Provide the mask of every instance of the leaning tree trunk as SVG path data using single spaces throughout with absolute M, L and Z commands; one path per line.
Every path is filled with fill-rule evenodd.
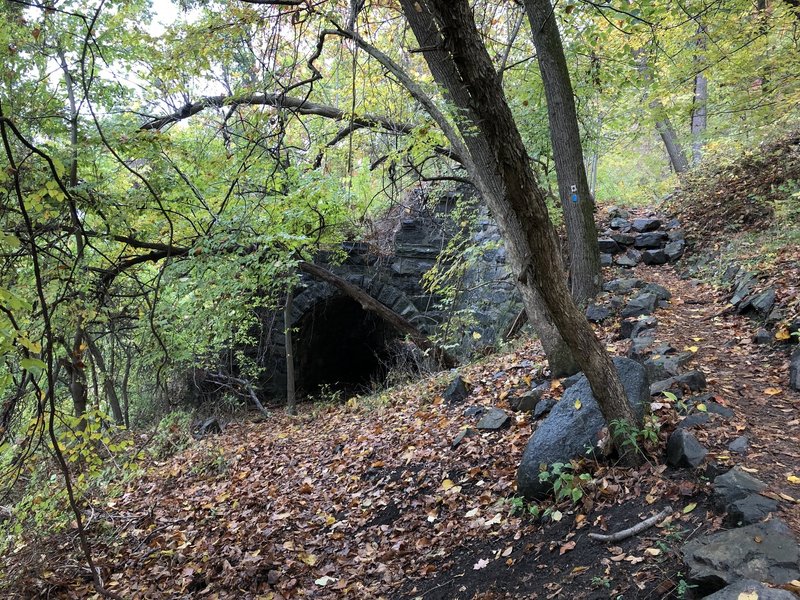
M 544 88 L 548 112 L 550 135 L 561 203 L 568 237 L 570 262 L 569 269 L 572 295 L 581 306 L 599 293 L 602 286 L 602 280 L 597 231 L 594 219 L 594 208 L 585 169 L 576 109 L 569 72 L 553 7 L 550 0 L 524 0 Z
M 656 128 L 663 142 L 672 167 L 676 174 L 680 175 L 686 172 L 689 167 L 688 161 L 672 124 L 668 117 L 663 116 L 656 121 Z M 651 108 L 659 112 L 664 113 L 663 107 L 659 101 L 655 101 L 651 103 Z
M 436 83 L 441 87 L 446 97 L 458 110 L 456 124 L 471 155 L 475 173 L 470 173 L 489 206 L 503 202 L 506 194 L 496 158 L 483 135 L 475 127 L 477 119 L 472 110 L 470 97 L 449 54 L 441 50 L 443 42 L 429 11 L 415 0 L 401 0 L 401 6 L 420 47 L 426 50 L 423 54 Z M 530 286 L 517 285 L 530 323 L 540 339 L 552 374 L 556 377 L 571 375 L 579 370 L 570 350 L 554 323 L 545 303 L 536 289 Z M 507 249 L 510 266 L 514 272 L 521 272 L 525 265 L 525 256 L 517 253 L 520 243 L 508 243 L 509 236 L 521 234 L 521 228 L 516 224 L 510 227 L 506 224 L 498 222 Z
M 706 45 L 705 30 L 702 23 L 698 27 L 696 45 L 697 53 L 694 59 L 697 70 L 694 81 L 694 93 L 691 120 L 692 150 L 692 165 L 697 166 L 702 159 L 703 138 L 706 132 L 707 122 L 708 81 L 703 71 L 704 57 Z
M 516 253 L 527 257 L 523 270 L 516 275 L 524 286 L 537 286 L 558 328 L 586 376 L 606 422 L 619 419 L 635 425 L 637 420 L 628 402 L 621 382 L 610 357 L 583 314 L 569 294 L 560 257 L 557 235 L 548 215 L 544 195 L 530 167 L 529 158 L 487 51 L 475 26 L 468 0 L 427 0 L 439 24 L 445 47 L 451 54 L 461 79 L 472 98 L 472 107 L 478 119 L 477 125 L 497 157 L 500 171 L 507 193 L 502 201 L 490 207 L 497 221 L 521 227 L 524 238 L 509 237 L 508 245 L 524 244 Z M 638 461 L 635 453 L 622 447 L 618 438 L 614 440 L 626 463 L 632 464 Z
M 116 424 L 120 426 L 124 425 L 125 421 L 121 405 L 115 388 L 112 368 L 112 374 L 109 373 L 102 353 L 94 340 L 93 341 L 88 333 L 86 336 L 86 342 L 94 364 L 103 380 L 103 389 Z

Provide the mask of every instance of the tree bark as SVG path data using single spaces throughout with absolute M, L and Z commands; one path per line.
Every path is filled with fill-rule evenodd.
M 689 167 L 688 161 L 672 124 L 668 117 L 664 116 L 656 121 L 656 128 L 663 142 L 672 167 L 676 174 L 680 175 L 686 172 Z M 651 108 L 660 113 L 664 112 L 663 106 L 660 101 L 655 101 L 650 104 Z
M 442 90 L 445 96 L 459 111 L 456 117 L 456 124 L 472 159 L 474 170 L 470 174 L 488 205 L 496 205 L 505 201 L 506 190 L 501 177 L 496 157 L 483 135 L 475 128 L 478 119 L 471 107 L 471 98 L 460 77 L 450 55 L 444 51 L 442 39 L 429 11 L 420 3 L 415 0 L 401 0 L 401 6 L 420 47 L 426 49 L 423 54 L 433 77 Z M 558 377 L 574 374 L 578 368 L 567 345 L 554 323 L 545 303 L 536 289 L 518 283 L 517 287 L 522 297 L 528 319 L 541 341 L 553 376 Z M 522 239 L 515 243 L 508 243 L 511 236 L 521 236 L 521 228 L 518 223 L 505 223 L 497 221 L 506 244 L 510 266 L 517 274 L 525 267 L 525 256 L 518 253 Z
M 550 0 L 525 0 L 524 4 L 530 24 L 533 41 L 535 46 L 547 104 L 550 135 L 561 203 L 568 237 L 570 262 L 569 267 L 571 292 L 580 306 L 598 294 L 602 287 L 602 279 L 597 229 L 594 219 L 594 204 L 590 191 L 586 173 L 575 104 L 570 76 L 553 7 Z
M 443 349 L 434 344 L 408 320 L 393 311 L 358 287 L 324 268 L 311 262 L 299 261 L 299 268 L 304 272 L 314 277 L 327 282 L 331 284 L 347 296 L 358 302 L 363 309 L 375 313 L 401 333 L 407 335 L 412 342 L 423 351 L 430 351 L 438 365 L 447 368 L 452 368 L 458 363 Z
M 692 165 L 697 166 L 700 162 L 702 157 L 703 141 L 707 126 L 708 81 L 702 69 L 706 45 L 705 30 L 701 22 L 698 29 L 696 44 L 696 53 L 694 61 L 698 69 L 694 81 L 694 94 L 691 121 L 692 149 Z
M 108 403 L 115 421 L 117 425 L 122 426 L 125 422 L 124 417 L 112 376 L 108 373 L 103 355 L 93 340 L 87 333 L 86 342 L 94 364 L 103 380 L 102 386 Z
M 287 293 L 284 309 L 285 356 L 286 361 L 287 381 L 287 392 L 286 411 L 288 415 L 296 415 L 296 400 L 295 375 L 293 345 L 293 340 L 291 316 L 293 305 L 293 290 L 290 289 Z
M 557 236 L 548 214 L 544 195 L 530 167 L 530 160 L 500 85 L 491 60 L 478 32 L 467 0 L 427 0 L 439 25 L 446 48 L 451 54 L 461 79 L 472 98 L 472 106 L 477 118 L 477 125 L 495 154 L 507 193 L 502 201 L 489 207 L 497 220 L 521 228 L 522 239 L 510 236 L 509 245 L 524 244 L 515 251 L 526 258 L 524 270 L 516 274 L 523 285 L 537 287 L 563 337 L 586 376 L 606 422 L 618 419 L 634 424 L 639 423 L 628 403 L 621 381 L 608 353 L 573 300 L 566 285 Z M 635 452 L 624 448 L 616 438 L 616 445 L 627 465 L 637 463 Z

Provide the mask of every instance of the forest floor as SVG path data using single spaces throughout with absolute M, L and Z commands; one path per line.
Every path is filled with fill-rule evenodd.
M 703 371 L 716 401 L 736 412 L 731 421 L 714 421 L 694 432 L 710 452 L 706 463 L 717 466 L 694 471 L 668 469 L 663 463 L 663 444 L 680 417 L 663 397 L 655 407 L 662 424 L 660 448 L 638 472 L 589 463 L 582 466 L 594 476 L 579 502 L 544 503 L 551 515 L 536 520 L 515 495 L 515 473 L 523 450 L 536 424 L 530 414 L 514 413 L 509 429 L 467 437 L 457 448 L 450 448 L 453 438 L 476 419 L 463 416 L 469 406 L 495 406 L 511 412 L 507 400 L 540 376 L 543 359 L 538 344 L 528 343 L 459 370 L 473 388 L 466 402 L 450 406 L 441 395 L 453 374 L 442 374 L 368 398 L 354 398 L 343 404 L 305 405 L 297 418 L 275 412 L 270 418 L 229 424 L 222 434 L 208 437 L 178 455 L 150 465 L 145 475 L 127 483 L 119 495 L 95 501 L 89 520 L 93 549 L 107 588 L 126 598 L 415 598 L 432 599 L 555 598 L 690 598 L 679 550 L 686 540 L 722 526 L 708 499 L 710 473 L 738 464 L 769 484 L 768 494 L 781 500 L 781 517 L 800 534 L 799 487 L 787 477 L 800 475 L 800 394 L 787 389 L 787 344 L 755 345 L 750 341 L 756 324 L 727 310 L 725 292 L 710 285 L 678 277 L 672 267 L 639 267 L 634 276 L 666 286 L 673 294 L 669 307 L 657 311 L 657 338 L 695 353 L 690 367 Z M 6 568 L 5 597 L 91 597 L 95 595 L 73 531 L 16 550 Z M 622 542 L 608 545 L 588 538 L 588 532 L 611 532 L 626 528 L 662 510 L 669 503 L 675 512 L 657 526 Z M 617 341 L 618 321 L 597 329 L 613 354 L 624 355 L 629 341 Z M 730 454 L 726 444 L 743 433 L 750 437 L 750 451 L 744 455 Z M 552 396 L 560 396 L 560 382 L 551 382 Z

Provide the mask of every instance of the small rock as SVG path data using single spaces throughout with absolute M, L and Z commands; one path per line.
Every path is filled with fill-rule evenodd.
M 710 595 L 705 597 L 705 600 L 739 600 L 743 598 L 747 599 L 770 600 L 797 600 L 797 597 L 790 592 L 785 590 L 771 588 L 759 582 L 749 579 L 745 579 L 737 581 Z
M 732 442 L 728 444 L 728 449 L 732 452 L 738 454 L 745 454 L 749 447 L 749 437 L 745 435 L 736 437 Z
M 655 354 L 643 362 L 643 364 L 649 375 L 652 381 L 657 381 L 664 380 L 677 375 L 680 369 L 680 362 L 677 356 L 668 356 Z
M 612 219 L 617 218 L 628 218 L 630 215 L 629 211 L 617 206 L 610 206 L 607 211 L 608 217 Z
M 650 352 L 651 347 L 654 342 L 654 338 L 649 336 L 642 336 L 633 338 L 631 346 L 627 353 L 629 358 L 638 361 L 643 360 Z
M 726 269 L 721 278 L 724 283 L 732 283 L 735 279 L 740 269 L 740 265 L 730 264 Z
M 664 250 L 658 249 L 651 250 L 645 250 L 642 254 L 642 260 L 645 265 L 659 265 L 666 264 L 668 261 L 667 255 L 665 254 Z
M 656 249 L 664 247 L 668 239 L 667 234 L 662 232 L 650 232 L 648 233 L 642 233 L 636 236 L 634 243 L 634 248 L 645 249 Z
M 706 382 L 705 377 L 701 371 L 693 370 L 674 377 L 654 383 L 651 387 L 651 395 L 657 395 L 675 386 L 682 388 L 687 388 L 691 391 L 700 391 L 706 387 Z
M 631 225 L 633 230 L 640 232 L 649 232 L 657 230 L 661 227 L 661 221 L 657 219 L 651 218 L 637 218 L 639 219 L 634 219 Z
M 658 299 L 655 294 L 647 293 L 640 293 L 628 303 L 628 305 L 622 310 L 621 315 L 623 318 L 630 317 L 635 317 L 652 314 L 655 309 L 655 306 Z
M 753 310 L 760 315 L 765 316 L 770 313 L 775 303 L 776 297 L 776 293 L 774 289 L 770 287 L 762 292 L 752 299 L 750 304 Z
M 624 278 L 612 280 L 603 285 L 603 290 L 608 292 L 626 294 L 637 288 L 641 288 L 644 283 L 642 280 L 635 278 Z
M 467 398 L 469 394 L 468 390 L 464 381 L 460 375 L 457 375 L 449 385 L 443 394 L 443 399 L 448 403 L 456 403 L 461 402 Z
M 688 569 L 689 583 L 699 586 L 695 591 L 703 596 L 745 578 L 777 585 L 781 585 L 800 577 L 798 545 L 787 526 L 777 519 L 720 532 L 690 541 L 681 549 Z
M 565 378 L 561 381 L 562 389 L 566 391 L 570 387 L 577 383 L 583 375 L 582 371 Z
M 623 296 L 617 295 L 613 295 L 609 300 L 609 306 L 612 310 L 617 311 L 625 304 L 625 300 Z
M 793 351 L 793 352 L 790 358 L 789 379 L 789 385 L 791 389 L 800 391 L 800 346 Z
M 603 267 L 612 266 L 613 262 L 613 257 L 611 254 L 601 253 L 600 256 L 600 263 L 601 267 Z
M 656 295 L 659 300 L 671 300 L 671 294 L 669 290 L 662 286 L 658 284 L 652 283 L 648 283 L 642 290 L 643 293 L 652 293 Z
M 477 429 L 482 430 L 498 430 L 507 426 L 510 424 L 510 417 L 506 412 L 498 408 L 491 408 L 480 420 L 477 425 Z
M 727 512 L 729 506 L 738 500 L 743 499 L 751 495 L 757 494 L 766 489 L 768 485 L 745 472 L 738 467 L 734 467 L 725 473 L 716 477 L 713 482 L 714 496 L 714 503 L 717 510 Z
M 599 323 L 611 317 L 612 313 L 608 308 L 592 303 L 587 307 L 586 314 L 586 319 L 593 323 Z
M 599 238 L 598 241 L 599 250 L 603 253 L 614 254 L 621 252 L 621 248 L 615 240 L 611 238 Z
M 679 422 L 676 428 L 679 429 L 689 429 L 703 425 L 707 424 L 711 420 L 710 416 L 706 413 L 697 413 L 686 417 Z
M 680 228 L 680 222 L 677 218 L 673 218 L 668 221 L 664 226 L 665 229 L 670 230 L 675 230 Z
M 759 523 L 765 520 L 770 514 L 775 512 L 778 508 L 778 502 L 757 494 L 753 494 L 732 503 L 727 510 L 726 524 L 737 527 Z
M 686 428 L 681 428 L 675 430 L 669 437 L 667 445 L 667 464 L 677 468 L 694 468 L 700 465 L 707 454 L 706 450 Z
M 456 435 L 451 443 L 451 448 L 457 448 L 465 438 L 472 437 L 478 433 L 475 429 L 468 427 L 463 429 Z
M 729 408 L 712 401 L 708 401 L 705 403 L 707 412 L 719 415 L 726 419 L 732 419 L 735 415 L 734 411 Z
M 538 402 L 533 413 L 533 418 L 538 419 L 549 413 L 552 408 L 556 405 L 556 400 L 549 398 Z
M 524 412 L 532 412 L 541 398 L 542 393 L 539 388 L 535 388 L 509 400 L 509 403 L 513 410 Z
M 773 335 L 769 331 L 762 327 L 757 330 L 752 339 L 754 343 L 759 344 L 766 344 L 771 343 Z
M 465 409 L 462 416 L 469 418 L 474 417 L 479 417 L 485 412 L 485 408 L 481 406 L 472 406 Z
M 673 241 L 685 240 L 685 233 L 679 229 L 668 231 L 668 240 Z
M 733 294 L 729 302 L 735 306 L 737 306 L 743 302 L 747 296 L 749 296 L 756 282 L 755 276 L 748 272 L 740 272 L 736 277 L 736 286 Z

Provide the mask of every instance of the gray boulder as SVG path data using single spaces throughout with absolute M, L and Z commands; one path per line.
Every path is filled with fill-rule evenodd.
M 600 256 L 600 263 L 601 267 L 605 267 L 614 265 L 613 264 L 613 256 L 610 254 L 605 253 L 601 253 Z
M 616 279 L 608 282 L 603 286 L 603 290 L 609 292 L 619 294 L 625 294 L 629 293 L 635 289 L 641 287 L 645 283 L 641 280 L 636 278 L 624 278 L 620 279 Z
M 462 443 L 464 439 L 477 435 L 478 433 L 475 429 L 468 427 L 461 430 L 454 438 L 451 443 L 451 448 L 455 449 Z
M 586 319 L 593 323 L 600 323 L 612 316 L 611 311 L 606 307 L 592 303 L 587 307 L 586 314 Z
M 619 253 L 622 250 L 618 243 L 611 238 L 602 237 L 598 239 L 598 244 L 600 252 L 604 253 L 613 254 Z
M 668 258 L 664 251 L 660 249 L 651 249 L 649 250 L 645 250 L 642 254 L 642 260 L 645 265 L 660 265 L 668 263 Z
M 671 292 L 664 287 L 658 284 L 652 283 L 648 283 L 642 290 L 643 293 L 652 293 L 657 296 L 658 300 L 671 300 Z
M 547 398 L 537 403 L 536 407 L 533 413 L 533 419 L 539 419 L 549 413 L 556 404 L 556 400 L 551 398 Z
M 610 235 L 610 238 L 618 244 L 624 246 L 628 246 L 632 245 L 635 241 L 635 235 L 627 233 L 615 232 Z
M 770 313 L 775 303 L 776 295 L 774 288 L 768 288 L 760 293 L 749 297 L 738 305 L 738 311 L 743 314 L 754 312 L 760 316 L 765 317 Z
M 771 333 L 765 328 L 762 327 L 757 330 L 752 339 L 754 343 L 759 344 L 768 344 L 772 342 L 773 337 Z
M 509 403 L 512 409 L 521 412 L 530 412 L 534 411 L 542 396 L 542 390 L 538 387 L 525 392 L 520 395 L 509 398 Z
M 706 450 L 686 428 L 678 428 L 669 437 L 667 445 L 667 464 L 673 467 L 680 468 L 695 468 L 701 464 L 707 454 Z
M 619 334 L 621 339 L 633 339 L 653 329 L 657 326 L 658 322 L 656 318 L 652 316 L 642 317 L 644 318 L 632 319 L 632 318 L 621 320 Z
M 661 222 L 659 219 L 651 218 L 637 218 L 639 219 L 634 219 L 631 225 L 633 230 L 640 232 L 649 232 L 657 230 L 661 227 Z
M 716 477 L 713 482 L 714 495 L 713 493 L 715 508 L 718 510 L 727 512 L 729 506 L 738 500 L 744 499 L 748 496 L 759 493 L 767 488 L 766 484 L 743 471 L 738 467 L 734 467 L 725 473 Z
M 738 454 L 745 454 L 749 447 L 749 437 L 745 435 L 736 437 L 733 441 L 728 444 L 728 449 L 732 452 Z
M 657 395 L 676 386 L 681 389 L 685 388 L 691 391 L 700 391 L 706 387 L 706 380 L 703 373 L 697 370 L 694 370 L 672 377 L 668 379 L 656 382 L 651 387 L 651 395 Z
M 665 245 L 664 252 L 669 262 L 675 262 L 681 258 L 685 250 L 686 243 L 682 238 L 674 241 L 671 241 Z
M 789 385 L 791 389 L 800 391 L 800 346 L 793 351 L 790 359 L 789 378 Z
M 734 502 L 728 507 L 725 523 L 730 526 L 738 527 L 761 522 L 778 509 L 778 501 L 755 494 Z
M 570 387 L 532 435 L 523 454 L 517 475 L 518 492 L 526 497 L 540 499 L 547 495 L 552 486 L 550 482 L 543 482 L 539 480 L 540 465 L 561 462 L 565 463 L 583 456 L 594 448 L 599 434 L 605 423 L 596 400 L 591 391 L 588 380 L 583 375 L 576 384 Z M 622 381 L 628 400 L 636 415 L 641 419 L 649 399 L 649 384 L 645 369 L 633 360 L 617 357 L 613 361 Z M 576 400 L 580 400 L 580 409 L 575 406 Z
M 712 418 L 706 413 L 697 413 L 686 417 L 680 421 L 676 427 L 678 429 L 689 429 L 703 425 L 708 423 Z
M 689 582 L 698 586 L 697 592 L 708 594 L 742 579 L 750 579 L 777 585 L 781 585 L 800 577 L 800 556 L 797 543 L 787 526 L 777 519 L 717 533 L 690 541 L 683 547 L 682 552 L 688 571 Z
M 469 394 L 469 392 L 463 379 L 460 375 L 457 375 L 451 382 L 443 394 L 443 399 L 448 403 L 456 403 L 461 402 L 467 398 Z
M 479 421 L 476 427 L 480 430 L 498 430 L 507 427 L 510 423 L 511 419 L 507 413 L 501 409 L 497 408 L 491 408 Z
M 635 248 L 644 249 L 656 249 L 664 247 L 668 239 L 667 234 L 662 232 L 650 232 L 648 233 L 641 233 L 635 237 L 634 246 Z
M 749 579 L 745 579 L 737 581 L 710 595 L 705 597 L 705 600 L 738 600 L 743 597 L 748 598 L 756 598 L 759 600 L 797 600 L 797 596 L 786 590 L 770 588 L 759 582 Z
M 625 231 L 630 230 L 630 222 L 624 218 L 620 217 L 616 217 L 611 220 L 609 225 L 612 229 L 623 230 Z
M 618 266 L 633 268 L 641 262 L 641 252 L 630 248 L 624 254 L 616 257 L 614 261 Z
M 747 296 L 749 296 L 756 283 L 756 280 L 754 275 L 748 272 L 740 272 L 734 280 L 736 285 L 734 292 L 729 302 L 735 306 L 737 306 L 744 301 Z
M 641 293 L 631 300 L 622 311 L 620 315 L 624 318 L 629 317 L 635 317 L 652 314 L 655 308 L 658 299 L 656 295 L 651 293 Z

